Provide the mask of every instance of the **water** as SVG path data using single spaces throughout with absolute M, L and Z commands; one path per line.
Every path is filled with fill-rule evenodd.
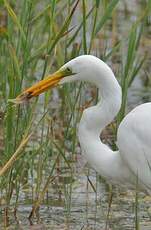
M 67 169 L 63 169 L 64 172 L 49 185 L 48 190 L 36 215 L 32 221 L 29 221 L 28 217 L 32 209 L 33 198 L 32 195 L 32 189 L 34 188 L 32 179 L 30 177 L 26 187 L 22 188 L 18 203 L 17 213 L 14 212 L 15 194 L 14 195 L 13 204 L 9 208 L 9 230 L 20 229 L 26 230 L 27 229 L 53 229 L 58 230 L 62 229 L 79 230 L 96 230 L 105 229 L 107 221 L 107 230 L 111 229 L 114 230 L 132 230 L 135 226 L 135 191 L 114 187 L 113 190 L 114 192 L 109 217 L 108 216 L 109 205 L 111 193 L 111 188 L 101 179 L 96 175 L 95 171 L 85 166 L 82 171 L 79 167 L 73 170 L 73 177 L 71 177 L 71 172 Z M 143 77 L 144 71 L 136 79 L 129 90 L 128 99 L 128 110 L 130 110 L 137 105 L 147 101 L 151 99 L 150 96 L 151 88 L 145 86 Z M 139 193 L 139 212 L 140 230 L 151 230 L 151 210 L 148 209 L 151 207 L 151 200 L 146 198 L 143 193 Z M 120 4 L 121 11 L 118 15 L 122 18 L 122 27 L 120 22 L 119 29 L 121 32 L 128 27 L 128 23 L 123 16 L 122 8 L 122 4 Z M 1 205 L 0 229 L 4 229 L 4 209 L 3 198 L 0 199 Z M 131 21 L 134 20 L 132 12 L 134 10 L 138 7 L 137 2 L 133 0 L 128 5 L 128 11 L 131 12 Z M 54 91 L 53 105 L 51 108 L 55 109 L 56 104 L 59 99 L 56 91 Z M 148 41 L 144 39 L 142 46 L 143 51 L 149 48 Z M 150 65 L 148 62 L 147 67 L 147 71 L 150 72 Z M 91 95 L 88 89 L 88 97 Z M 89 175 L 89 182 L 88 180 L 86 175 Z M 147 45 L 143 47 L 146 41 Z M 150 35 L 148 32 L 148 40 Z
M 28 218 L 32 208 L 31 201 L 31 190 L 23 191 L 22 192 L 17 210 L 16 217 L 15 215 L 13 207 L 10 207 L 9 222 L 9 230 L 18 229 L 22 229 L 26 230 L 31 229 L 68 229 L 72 230 L 89 229 L 93 229 L 97 230 L 104 229 L 107 221 L 108 225 L 107 229 L 126 230 L 130 230 L 134 229 L 135 217 L 134 211 L 135 207 L 135 191 L 131 191 L 120 188 L 113 188 L 113 199 L 110 211 L 109 218 L 107 218 L 110 200 L 110 190 L 107 184 L 103 182 L 101 178 L 97 176 L 94 170 L 85 167 L 80 174 L 75 172 L 74 178 L 69 177 L 67 171 L 65 177 L 64 174 L 52 184 L 50 184 L 47 194 L 43 203 L 40 207 L 35 218 L 30 222 Z M 139 217 L 142 230 L 147 230 L 147 227 L 151 226 L 151 220 L 148 213 L 148 208 L 151 207 L 151 199 L 148 201 L 144 194 L 140 192 L 139 197 Z M 72 186 L 71 201 L 68 200 L 67 192 L 69 192 L 71 184 Z M 97 191 L 94 191 L 91 185 L 88 181 L 86 176 L 89 170 L 89 179 Z M 4 220 L 4 212 L 2 212 L 1 219 L 2 223 Z

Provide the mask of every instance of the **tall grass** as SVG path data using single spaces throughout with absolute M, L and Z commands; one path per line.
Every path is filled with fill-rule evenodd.
M 3 204 L 5 204 L 5 219 L 7 220 L 9 207 L 12 203 L 16 210 L 20 200 L 20 192 L 26 188 L 31 187 L 32 193 L 32 201 L 33 207 L 29 217 L 32 218 L 38 208 L 43 203 L 52 184 L 60 178 L 64 168 L 68 168 L 68 173 L 72 179 L 74 174 L 73 165 L 76 161 L 76 155 L 78 143 L 76 136 L 76 125 L 79 121 L 81 116 L 81 103 L 87 104 L 87 99 L 83 99 L 83 92 L 87 85 L 79 84 L 71 84 L 47 93 L 39 99 L 34 100 L 30 104 L 15 107 L 8 103 L 8 99 L 14 98 L 25 88 L 37 80 L 43 79 L 48 72 L 52 72 L 62 65 L 66 61 L 81 54 L 92 53 L 110 63 L 117 54 L 120 58 L 119 77 L 123 92 L 123 100 L 121 110 L 118 116 L 118 125 L 125 115 L 128 90 L 136 77 L 146 59 L 145 55 L 140 57 L 139 52 L 140 42 L 143 35 L 143 24 L 149 14 L 149 3 L 146 3 L 145 7 L 140 10 L 138 18 L 127 28 L 128 34 L 120 41 L 117 36 L 117 41 L 113 45 L 106 33 L 111 30 L 110 36 L 112 36 L 113 28 L 112 20 L 118 12 L 118 0 L 106 1 L 90 1 L 88 5 L 87 0 L 71 1 L 39 1 L 26 0 L 18 1 L 12 1 L 4 0 L 0 6 L 0 16 L 5 15 L 3 18 L 4 21 L 0 28 L 0 50 L 1 54 L 0 67 L 1 76 L 0 87 L 0 98 L 1 100 L 0 109 L 4 117 L 1 123 L 1 134 L 4 140 L 1 152 L 0 163 L 0 187 L 3 200 Z M 69 217 L 71 208 L 72 190 L 73 182 L 64 184 L 65 207 Z M 117 21 L 114 20 L 114 27 L 118 28 Z M 58 187 L 58 197 L 60 197 L 60 192 Z M 5 220 L 5 226 L 10 223 Z M 60 98 L 54 99 L 56 94 Z M 90 91 L 95 91 L 93 86 Z M 53 103 L 59 103 L 58 107 Z

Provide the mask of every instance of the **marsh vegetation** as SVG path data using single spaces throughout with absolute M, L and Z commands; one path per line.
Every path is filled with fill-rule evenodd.
M 33 0 L 2 0 L 0 6 L 0 127 L 0 229 L 27 229 L 35 227 L 42 229 L 106 229 L 124 230 L 137 229 L 151 226 L 150 215 L 148 209 L 151 205 L 151 201 L 147 199 L 143 193 L 137 193 L 137 189 L 132 191 L 122 188 L 112 188 L 96 172 L 83 162 L 78 141 L 76 135 L 76 131 L 83 109 L 97 102 L 97 89 L 92 85 L 81 83 L 72 83 L 50 91 L 24 105 L 14 105 L 8 100 L 15 98 L 22 90 L 38 80 L 43 79 L 48 73 L 52 73 L 67 61 L 81 54 L 92 54 L 99 57 L 110 65 L 122 87 L 123 95 L 121 109 L 115 121 L 104 130 L 101 138 L 114 149 L 116 148 L 116 129 L 127 112 L 140 103 L 151 101 L 151 81 L 150 77 L 151 67 L 151 56 L 150 52 L 151 42 L 151 1 L 105 0 L 81 0 L 77 1 L 67 0 L 53 0 L 49 1 Z M 112 193 L 113 198 L 111 203 Z

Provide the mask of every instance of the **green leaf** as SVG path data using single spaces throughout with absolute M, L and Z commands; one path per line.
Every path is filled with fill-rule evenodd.
M 99 21 L 96 27 L 95 34 L 97 34 L 102 28 L 108 19 L 110 18 L 113 11 L 119 1 L 120 0 L 112 0 L 107 7 L 106 11 L 105 12 L 100 21 L 100 23 Z

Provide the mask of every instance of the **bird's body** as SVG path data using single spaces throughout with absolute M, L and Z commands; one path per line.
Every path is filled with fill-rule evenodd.
M 119 111 L 121 104 L 121 90 L 119 85 L 111 70 L 107 65 L 99 60 L 99 65 L 101 64 L 106 68 L 107 72 L 103 71 L 104 75 L 103 81 L 98 75 L 98 80 L 96 84 L 99 89 L 100 100 L 97 105 L 89 108 L 84 111 L 80 123 L 78 135 L 83 154 L 94 169 L 112 183 L 131 186 L 135 187 L 137 182 L 138 182 L 140 188 L 147 192 L 151 192 L 151 126 L 150 128 L 151 120 L 151 103 L 146 103 L 138 106 L 134 109 L 124 118 L 119 127 L 117 134 L 117 141 L 118 151 L 113 151 L 106 145 L 100 141 L 100 132 L 112 121 Z
M 118 129 L 117 138 L 117 144 L 122 158 L 125 163 L 133 173 L 138 180 L 141 188 L 143 189 L 150 194 L 151 194 L 151 115 L 151 103 L 146 103 L 138 106 L 131 111 L 123 120 L 120 125 Z
M 121 88 L 112 71 L 109 66 L 99 59 L 90 55 L 82 55 L 70 61 L 63 66 L 56 73 L 32 87 L 28 89 L 16 99 L 19 100 L 36 96 L 50 87 L 68 82 L 77 81 L 87 81 L 95 84 L 99 90 L 100 101 L 95 106 L 88 108 L 83 112 L 78 131 L 78 136 L 82 151 L 82 153 L 93 168 L 100 174 L 112 183 L 119 184 L 132 185 L 135 187 L 137 182 L 141 189 L 151 194 L 151 103 L 142 104 L 133 110 L 124 118 L 119 127 L 117 134 L 117 141 L 118 151 L 113 151 L 100 140 L 100 134 L 105 127 L 107 125 L 112 121 L 120 110 L 122 97 Z

